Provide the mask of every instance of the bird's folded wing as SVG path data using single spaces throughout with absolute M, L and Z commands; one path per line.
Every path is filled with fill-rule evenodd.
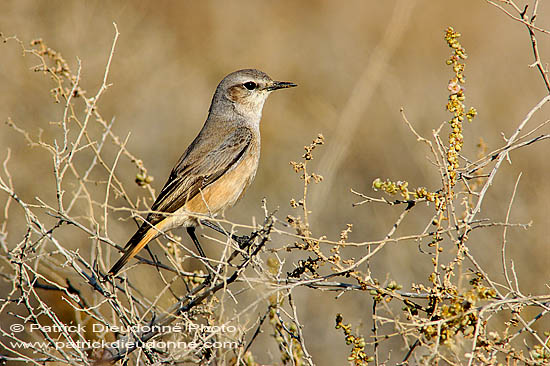
M 201 154 L 185 154 L 171 173 L 170 177 L 152 206 L 150 211 L 173 213 L 200 192 L 200 190 L 213 183 L 228 171 L 237 166 L 249 147 L 253 137 L 252 131 L 244 127 L 239 127 L 234 130 L 222 140 L 220 144 Z M 146 221 L 154 225 L 166 216 L 152 212 Z

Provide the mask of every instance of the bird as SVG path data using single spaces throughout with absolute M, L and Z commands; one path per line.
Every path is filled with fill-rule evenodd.
M 201 257 L 206 258 L 194 231 L 200 224 L 200 217 L 214 217 L 235 204 L 241 197 L 254 178 L 258 167 L 260 155 L 260 122 L 265 101 L 272 91 L 298 86 L 294 82 L 275 81 L 264 72 L 256 69 L 243 69 L 231 73 L 224 77 L 218 85 L 213 96 L 206 121 L 198 134 L 181 156 L 172 170 L 168 179 L 153 204 L 145 220 L 126 244 L 122 257 L 113 265 L 108 274 L 114 276 L 141 250 L 152 240 L 161 234 L 178 227 L 185 227 Z

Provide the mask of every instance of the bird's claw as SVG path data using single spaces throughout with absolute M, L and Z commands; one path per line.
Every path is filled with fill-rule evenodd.
M 244 249 L 246 247 L 250 240 L 250 236 L 246 235 L 240 236 L 233 235 L 233 240 L 238 244 L 240 249 Z

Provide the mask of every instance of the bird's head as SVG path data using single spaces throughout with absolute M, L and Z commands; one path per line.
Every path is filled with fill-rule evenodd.
M 215 103 L 221 103 L 224 107 L 229 103 L 240 116 L 247 117 L 253 117 L 259 121 L 263 106 L 271 91 L 298 86 L 292 82 L 274 81 L 264 72 L 254 69 L 243 69 L 232 73 L 228 75 L 222 80 L 218 86 L 213 100 L 213 104 L 210 111 L 216 113 L 212 108 L 216 108 Z

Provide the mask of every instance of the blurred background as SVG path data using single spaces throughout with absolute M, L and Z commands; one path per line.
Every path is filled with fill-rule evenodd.
M 489 152 L 503 145 L 529 110 L 547 93 L 537 69 L 528 67 L 534 61 L 527 29 L 484 1 L 302 1 L 115 1 L 49 1 L 3 0 L 0 15 L 0 31 L 6 36 L 15 35 L 26 44 L 37 37 L 61 53 L 75 71 L 78 59 L 82 61 L 81 86 L 92 96 L 100 86 L 117 24 L 120 34 L 109 76 L 110 86 L 98 105 L 104 119 L 115 118 L 114 132 L 123 138 L 131 133 L 126 147 L 140 158 L 155 179 L 152 185 L 159 192 L 176 160 L 202 127 L 216 85 L 227 73 L 243 68 L 260 68 L 276 80 L 293 81 L 300 87 L 273 94 L 265 105 L 262 123 L 262 157 L 256 179 L 241 202 L 225 214 L 229 220 L 245 224 L 264 218 L 260 200 L 266 198 L 269 209 L 279 208 L 279 217 L 297 213 L 288 205 L 291 198 L 301 199 L 302 184 L 288 162 L 303 155 L 303 147 L 322 132 L 327 143 L 315 151 L 311 168 L 326 179 L 310 191 L 311 226 L 314 235 L 326 235 L 335 241 L 348 222 L 354 226 L 349 241 L 382 240 L 403 208 L 374 204 L 351 208 L 359 199 L 349 189 L 380 197 L 370 187 L 375 178 L 409 181 L 411 187 L 424 186 L 435 190 L 441 185 L 436 168 L 428 161 L 429 151 L 413 136 L 401 118 L 400 107 L 420 134 L 427 137 L 451 116 L 445 109 L 452 70 L 444 62 L 451 53 L 443 38 L 446 27 L 452 26 L 463 35 L 460 40 L 469 55 L 466 68 L 466 104 L 479 110 L 477 119 L 465 126 L 463 154 L 475 161 L 481 137 Z M 504 163 L 487 195 L 480 217 L 503 222 L 518 173 L 523 172 L 510 221 L 533 224 L 529 230 L 513 229 L 508 232 L 509 260 L 513 259 L 523 293 L 547 293 L 550 260 L 549 237 L 550 170 L 548 166 L 549 145 L 546 141 L 511 153 L 512 164 Z M 0 120 L 9 118 L 35 136 L 43 128 L 47 139 L 49 122 L 61 120 L 60 110 L 49 94 L 51 80 L 31 71 L 37 59 L 23 56 L 16 43 L 0 46 Z M 299 289 L 297 300 L 308 348 L 319 365 L 341 364 L 348 351 L 342 336 L 334 328 L 334 315 L 339 312 L 365 335 L 370 333 L 371 296 L 347 294 L 335 302 L 334 295 Z M 41 149 L 29 148 L 20 135 L 5 125 L 0 127 L 0 158 L 4 159 L 7 147 L 12 148 L 11 169 L 15 186 L 22 197 L 30 200 L 50 182 L 39 178 L 52 173 Z M 387 245 L 370 264 L 371 275 L 383 282 L 388 278 L 404 284 L 425 283 L 433 267 L 414 242 Z M 503 281 L 500 257 L 502 227 L 471 234 L 470 249 L 494 280 Z M 404 221 L 397 234 L 418 234 L 427 224 L 433 208 L 419 208 Z M 133 182 L 137 171 L 129 162 L 121 161 L 117 173 L 133 197 L 147 194 Z M 110 237 L 123 244 L 134 231 L 134 223 L 114 220 L 110 224 Z M 253 350 L 259 361 L 268 363 L 278 361 L 275 343 L 264 342 L 272 351 Z M 550 14 L 547 3 L 541 2 L 537 24 L 548 29 Z M 550 60 L 548 36 L 538 35 L 542 61 Z M 549 118 L 548 106 L 534 116 L 525 132 Z M 291 242 L 290 238 L 279 237 L 270 244 L 274 248 Z M 346 253 L 359 257 L 366 248 Z M 86 248 L 85 239 L 74 244 Z

